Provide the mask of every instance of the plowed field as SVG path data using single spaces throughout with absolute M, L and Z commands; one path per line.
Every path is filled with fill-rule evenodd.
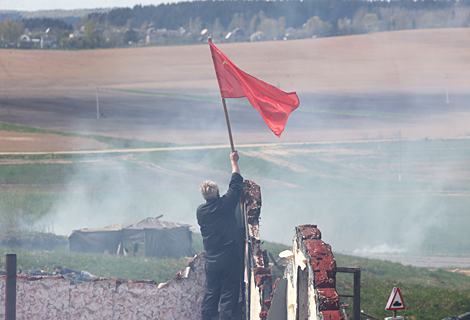
M 434 29 L 381 33 L 343 37 L 255 43 L 220 44 L 219 48 L 243 70 L 286 91 L 297 91 L 301 101 L 301 107 L 291 115 L 281 141 L 311 141 L 365 139 L 396 137 L 401 130 L 402 139 L 467 136 L 469 132 L 468 91 L 470 87 L 470 29 Z M 227 135 L 208 44 L 192 46 L 160 47 L 78 51 L 0 50 L 0 122 L 11 123 L 68 132 L 97 134 L 136 139 L 187 144 L 198 143 L 228 143 Z M 107 147 L 94 142 L 69 138 L 48 136 L 47 139 L 35 136 L 3 132 L 0 144 L 0 151 L 76 149 L 93 149 Z M 257 112 L 248 105 L 239 105 L 228 101 L 235 143 L 280 141 L 268 129 Z M 99 121 L 97 117 L 96 88 L 99 88 Z M 127 93 L 112 90 L 117 89 L 132 90 Z M 445 95 L 448 87 L 449 104 Z

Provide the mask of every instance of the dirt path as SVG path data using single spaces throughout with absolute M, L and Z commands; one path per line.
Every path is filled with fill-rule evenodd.
M 31 152 L 33 153 L 39 151 L 58 152 L 66 150 L 76 150 L 105 149 L 109 147 L 107 144 L 99 142 L 95 140 L 77 137 L 72 137 L 49 134 L 42 134 L 28 133 L 14 132 L 0 131 L 0 151 L 19 152 Z
M 105 154 L 142 153 L 164 151 L 197 150 L 222 149 L 226 149 L 230 148 L 230 144 L 216 144 L 214 145 L 190 146 L 165 147 L 130 149 L 112 149 L 90 150 L 68 150 L 46 151 L 16 151 L 0 152 L 0 155 L 45 155 L 49 154 L 60 155 L 83 154 Z M 243 143 L 235 145 L 238 148 L 253 148 L 266 147 L 289 146 L 322 145 L 370 143 L 391 142 L 396 142 L 400 139 L 370 139 L 366 140 L 347 140 L 323 141 L 311 142 L 313 141 L 295 142 L 261 143 Z M 442 137 L 438 140 L 453 140 L 457 139 L 462 140 L 470 140 L 470 137 L 466 136 L 462 137 Z M 38 135 L 34 134 L 29 137 L 24 139 L 28 141 L 34 141 Z M 102 146 L 107 147 L 107 144 L 98 143 L 95 145 L 91 143 L 88 147 L 93 146 L 97 147 Z M 11 133 L 12 137 L 8 140 L 13 141 L 18 141 L 14 137 L 17 133 Z M 402 141 L 417 141 L 422 139 L 402 139 Z M 261 156 L 260 154 L 250 153 L 251 156 Z M 54 140 L 52 141 L 48 141 L 49 144 L 54 144 Z M 85 143 L 81 147 L 86 148 Z M 64 137 L 58 136 L 59 139 Z M 82 139 L 86 141 L 90 139 Z M 51 136 L 55 138 L 57 136 Z

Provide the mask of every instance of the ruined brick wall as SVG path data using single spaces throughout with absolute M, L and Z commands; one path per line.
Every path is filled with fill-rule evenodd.
M 343 320 L 340 312 L 339 297 L 336 291 L 336 264 L 330 246 L 321 240 L 321 233 L 316 225 L 301 225 L 295 228 L 296 233 L 293 243 L 293 253 L 291 261 L 286 270 L 285 275 L 288 279 L 286 298 L 287 310 L 287 319 L 292 320 L 302 319 L 329 320 Z M 273 281 L 266 250 L 262 251 L 259 230 L 259 220 L 261 205 L 261 195 L 259 186 L 246 179 L 244 183 L 245 197 L 245 204 L 248 223 L 249 237 L 251 245 L 251 261 L 250 320 L 268 318 L 272 300 Z
M 200 254 L 190 261 L 187 268 L 177 273 L 174 279 L 158 285 L 153 281 L 140 280 L 136 281 L 111 278 L 101 278 L 77 285 L 71 285 L 70 282 L 60 276 L 36 277 L 21 275 L 17 276 L 17 314 L 16 319 L 21 320 L 26 319 L 37 320 L 50 319 L 158 319 L 172 320 L 189 319 L 200 320 L 200 309 L 204 293 L 205 276 L 204 271 L 204 256 Z M 0 319 L 5 319 L 5 276 L 0 276 Z
M 152 281 L 139 280 L 135 281 L 112 278 L 101 278 L 75 286 L 60 276 L 39 277 L 19 276 L 17 280 L 17 320 L 30 319 L 126 319 L 199 320 L 205 281 L 203 252 L 189 262 L 188 267 L 177 273 L 172 280 L 158 285 Z M 343 320 L 339 310 L 339 297 L 336 291 L 336 264 L 330 246 L 321 240 L 321 231 L 314 225 L 302 225 L 297 227 L 293 243 L 292 256 L 284 275 L 287 280 L 286 304 L 288 320 L 306 319 L 313 320 Z M 259 186 L 248 180 L 244 180 L 245 207 L 247 216 L 249 243 L 252 252 L 248 258 L 251 262 L 246 270 L 245 276 L 249 275 L 250 286 L 249 299 L 250 320 L 268 319 L 272 300 L 272 277 L 266 250 L 262 251 L 259 230 L 259 220 L 261 205 L 261 195 Z M 5 319 L 5 276 L 0 276 L 0 320 Z
M 244 180 L 244 190 L 245 206 L 247 218 L 249 235 L 249 242 L 251 245 L 251 252 L 250 285 L 250 320 L 262 319 L 266 319 L 270 304 L 272 288 L 272 279 L 271 270 L 269 267 L 269 259 L 267 255 L 267 251 L 261 249 L 261 245 L 259 229 L 259 219 L 261 207 L 261 197 L 260 186 L 249 180 Z
M 321 233 L 316 225 L 301 225 L 296 228 L 296 235 L 293 242 L 292 258 L 289 263 L 284 276 L 288 279 L 287 306 L 288 319 L 293 320 L 299 318 L 305 319 L 326 320 L 344 320 L 340 313 L 339 297 L 336 291 L 336 263 L 332 253 L 331 246 L 321 240 Z M 306 298 L 301 298 L 303 294 Z

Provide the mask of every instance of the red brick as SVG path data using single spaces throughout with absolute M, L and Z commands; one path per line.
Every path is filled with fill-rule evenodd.
M 319 309 L 320 311 L 327 310 L 339 310 L 340 307 L 339 302 L 339 297 L 337 293 L 335 288 L 318 288 L 319 302 Z
M 280 278 L 277 278 L 274 283 L 272 287 L 273 293 L 275 289 Z
M 308 239 L 303 241 L 303 242 L 306 246 L 307 250 L 311 257 L 315 257 L 318 255 L 327 255 L 328 251 L 327 252 L 327 247 L 323 241 L 322 240 L 314 239 Z
M 254 223 L 258 220 L 260 213 L 260 209 L 262 204 L 261 199 L 260 187 L 252 181 L 248 180 L 244 180 L 245 200 L 248 222 L 250 225 Z
M 331 245 L 330 244 L 326 244 L 326 246 L 328 254 L 333 256 L 332 249 L 331 250 Z
M 324 270 L 330 271 L 334 271 L 336 274 L 337 267 L 336 262 L 333 256 L 334 255 L 326 255 L 322 260 L 322 268 L 324 268 Z
M 255 274 L 271 274 L 271 269 L 269 268 L 260 267 L 256 267 L 255 270 Z
M 246 206 L 247 204 L 247 209 L 248 211 L 255 208 L 260 208 L 262 204 L 261 201 L 261 196 L 260 187 L 256 184 L 253 182 L 249 180 L 244 180 L 245 200 Z
M 320 266 L 321 259 L 316 258 L 318 257 L 314 257 L 310 259 L 310 264 L 312 267 L 314 271 L 319 271 L 321 269 Z
M 263 281 L 263 276 L 261 275 L 255 275 L 256 285 L 258 286 L 262 285 Z
M 326 255 L 328 256 L 324 256 L 314 257 L 310 259 L 310 263 L 314 271 L 321 271 L 319 270 L 331 271 L 335 273 L 337 269 L 336 262 L 332 256 L 330 255 Z
M 317 272 L 315 272 L 315 277 L 314 275 L 315 280 L 315 284 L 316 288 L 335 288 L 335 278 L 331 277 L 330 278 L 325 270 L 321 270 Z
M 268 274 L 263 274 L 261 275 L 256 275 L 255 277 L 257 286 L 259 286 L 263 285 L 266 281 L 271 285 L 272 281 L 272 275 Z
M 344 320 L 344 319 L 341 314 L 339 310 L 335 310 L 333 311 L 320 311 L 323 313 L 324 317 L 325 320 Z
M 302 238 L 303 240 L 308 239 L 321 239 L 321 232 L 317 227 L 317 225 L 313 225 L 308 224 L 304 225 L 301 225 L 297 227 L 302 236 Z

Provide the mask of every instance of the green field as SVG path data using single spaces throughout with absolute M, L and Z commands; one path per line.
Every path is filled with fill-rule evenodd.
M 405 316 L 405 319 L 425 319 L 436 320 L 443 319 L 449 316 L 456 316 L 470 311 L 470 277 L 438 268 L 419 268 L 390 262 L 356 257 L 347 255 L 335 254 L 336 261 L 338 266 L 361 267 L 361 308 L 365 313 L 378 318 L 393 317 L 393 312 L 384 310 L 393 287 L 399 287 L 406 307 L 405 311 L 398 311 L 398 316 Z M 353 274 L 343 274 L 337 273 L 337 292 L 342 293 L 353 294 Z M 342 298 L 341 300 L 349 304 L 348 314 L 352 314 L 352 299 Z
M 397 139 L 380 141 L 369 140 L 333 143 L 277 144 L 239 148 L 241 156 L 240 165 L 244 177 L 260 184 L 263 198 L 262 233 L 267 240 L 289 244 L 295 225 L 310 223 L 318 224 L 328 242 L 340 252 L 366 252 L 385 244 L 392 250 L 411 253 L 470 255 L 470 236 L 465 227 L 470 224 L 470 217 L 467 209 L 470 205 L 470 168 L 467 164 L 470 154 L 470 139 L 401 141 Z M 196 225 L 194 210 L 202 202 L 197 190 L 200 182 L 208 179 L 218 179 L 223 188 L 229 176 L 228 149 L 176 150 L 171 150 L 123 154 L 7 155 L 0 156 L 0 231 L 22 229 L 57 232 L 66 235 L 76 227 L 92 227 L 164 214 L 164 219 Z M 117 141 L 115 147 L 132 146 L 145 146 L 138 141 Z M 27 131 L 28 127 L 7 126 L 9 130 Z M 62 220 L 71 224 L 61 227 Z M 82 220 L 75 219 L 79 213 Z
M 349 267 L 360 266 L 363 271 L 362 292 L 362 309 L 368 314 L 381 318 L 393 315 L 383 309 L 393 286 L 400 286 L 408 310 L 398 313 L 410 319 L 438 319 L 470 311 L 470 278 L 438 269 L 404 267 L 399 264 L 354 257 L 354 253 L 369 253 L 379 248 L 386 248 L 391 252 L 408 254 L 469 256 L 470 194 L 470 139 L 393 140 L 292 144 L 277 144 L 238 148 L 243 176 L 261 185 L 263 202 L 260 229 L 269 251 L 275 253 L 286 247 L 275 243 L 291 244 L 295 225 L 310 223 L 319 225 L 324 241 L 331 244 L 339 265 Z M 67 236 L 74 228 L 95 227 L 162 214 L 165 220 L 196 225 L 195 210 L 202 200 L 197 188 L 202 181 L 210 179 L 220 182 L 222 192 L 229 178 L 228 149 L 174 150 L 119 154 L 17 155 L 0 155 L 0 234 L 30 231 L 53 232 Z M 166 281 L 187 264 L 185 260 L 121 257 L 72 253 L 59 250 L 55 253 L 18 251 L 19 261 L 23 268 L 47 268 L 59 264 L 87 270 L 99 276 L 152 279 L 158 282 Z M 86 136 L 109 144 L 114 148 L 159 147 L 167 145 L 94 136 Z M 352 275 L 338 275 L 338 291 L 349 294 L 352 289 Z M 3 130 L 35 132 L 35 128 L 4 125 Z M 201 249 L 201 242 L 195 238 L 194 247 Z M 281 270 L 275 269 L 276 275 L 282 274 Z M 9 251 L 2 248 L 1 255 Z
M 460 315 L 470 310 L 470 277 L 440 269 L 419 268 L 383 261 L 369 259 L 340 254 L 335 254 L 338 266 L 361 267 L 361 308 L 365 313 L 378 318 L 390 317 L 393 313 L 383 310 L 394 285 L 400 287 L 407 310 L 397 313 L 409 319 L 420 319 L 439 320 L 452 315 Z M 145 279 L 154 280 L 158 283 L 165 282 L 172 278 L 176 272 L 187 266 L 188 258 L 174 259 L 161 259 L 150 257 L 129 257 L 100 254 L 87 254 L 60 250 L 52 251 L 30 251 L 23 249 L 9 249 L 0 247 L 0 269 L 4 268 L 5 253 L 16 253 L 19 267 L 24 271 L 35 269 L 40 269 L 52 272 L 53 267 L 58 264 L 75 269 L 86 270 L 99 277 L 114 277 L 126 279 Z M 343 274 L 337 273 L 337 292 L 352 294 L 353 283 L 351 274 Z M 284 245 L 265 241 L 263 247 L 277 257 L 279 252 L 288 248 Z M 201 234 L 194 234 L 194 247 L 198 252 L 202 247 Z M 351 306 L 346 308 L 350 317 L 352 313 L 352 302 L 345 298 L 340 299 Z M 273 268 L 276 278 L 282 274 L 277 268 Z

